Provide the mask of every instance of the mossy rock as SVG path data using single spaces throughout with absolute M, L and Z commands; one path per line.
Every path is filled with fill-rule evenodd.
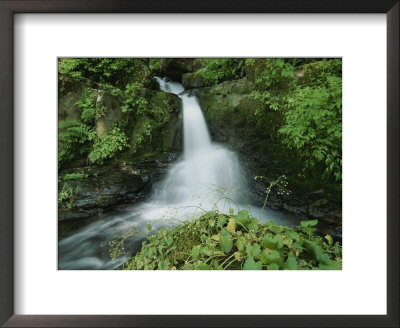
M 245 79 L 225 82 L 214 86 L 200 89 L 197 93 L 200 105 L 203 111 L 211 129 L 215 128 L 222 129 L 227 128 L 231 129 L 237 127 L 250 130 L 253 128 L 248 125 L 248 117 L 253 115 L 253 112 L 262 105 L 256 100 L 250 98 L 249 94 L 254 88 L 254 84 Z
M 203 87 L 205 85 L 204 82 L 203 78 L 201 75 L 194 73 L 186 73 L 182 75 L 182 84 L 185 89 L 190 89 Z
M 58 120 L 61 121 L 73 120 L 74 121 L 81 121 L 81 113 L 77 106 L 75 105 L 78 100 L 79 102 L 80 96 L 81 98 L 81 93 L 77 91 L 73 91 L 65 94 L 60 97 L 58 101 Z
M 105 92 L 101 92 L 99 89 L 96 107 L 101 110 L 98 111 L 98 116 L 95 123 L 96 127 L 96 131 L 98 136 L 106 134 L 112 130 L 113 124 L 124 118 L 126 121 L 127 115 L 121 111 L 121 106 L 119 100 L 115 97 Z
M 147 114 L 135 118 L 128 127 L 128 130 L 132 132 L 129 136 L 130 142 L 129 150 L 118 157 L 130 160 L 145 154 L 155 154 L 165 152 L 175 152 L 180 150 L 182 146 L 182 118 L 180 114 L 181 105 L 181 101 L 179 97 L 173 94 L 161 91 L 146 90 L 146 97 L 148 101 L 149 110 Z
M 199 70 L 205 67 L 206 66 L 206 62 L 205 59 L 201 58 L 196 58 L 195 60 L 194 58 L 193 65 L 193 70 L 194 72 Z

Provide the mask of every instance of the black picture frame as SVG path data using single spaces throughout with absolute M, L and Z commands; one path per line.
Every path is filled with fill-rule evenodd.
M 251 327 L 399 327 L 399 152 L 399 0 L 213 0 L 192 1 L 182 0 L 61 0 L 57 1 L 53 0 L 0 0 L 0 151 L 0 323 L 7 327 L 152 327 L 164 326 L 185 327 L 214 326 Z M 385 13 L 387 17 L 387 243 L 387 315 L 369 315 L 365 316 L 353 315 L 300 315 L 282 316 L 278 315 L 238 316 L 203 316 L 171 315 L 149 316 L 55 315 L 14 315 L 13 280 L 13 212 L 14 190 L 13 97 L 13 18 L 15 13 Z

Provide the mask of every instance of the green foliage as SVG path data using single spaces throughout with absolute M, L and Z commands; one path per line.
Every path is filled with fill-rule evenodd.
M 295 80 L 294 67 L 283 59 L 279 58 L 269 58 L 261 60 L 263 61 L 260 64 L 255 66 L 256 60 L 254 59 L 246 59 L 246 66 L 249 68 L 254 67 L 255 73 L 255 82 L 258 90 L 267 90 L 276 89 L 284 87 L 289 89 L 294 86 Z
M 143 97 L 141 93 L 142 85 L 137 82 L 126 84 L 126 88 L 124 94 L 124 99 L 123 103 L 121 107 L 122 112 L 126 113 L 127 112 L 133 112 L 139 115 L 145 114 L 147 110 L 148 101 Z
M 124 86 L 142 74 L 144 70 L 148 69 L 148 60 L 136 58 L 60 58 L 58 67 L 59 79 L 62 83 L 68 79 L 72 79 L 78 81 L 85 79 L 101 84 L 107 84 L 119 88 Z
M 341 182 L 342 159 L 341 155 L 342 135 L 342 88 L 341 59 L 324 60 L 296 61 L 277 58 L 279 59 L 246 59 L 246 69 L 254 72 L 256 88 L 249 96 L 261 102 L 265 106 L 255 109 L 253 120 L 259 129 L 263 129 L 267 126 L 271 140 L 279 139 L 282 145 L 293 151 L 297 158 L 303 162 L 303 169 L 298 175 L 302 178 L 311 177 Z M 299 81 L 295 74 L 297 69 L 302 69 L 303 81 Z M 304 62 L 304 66 L 294 66 Z
M 63 185 L 62 190 L 59 192 L 58 197 L 58 203 L 62 205 L 66 205 L 69 208 L 71 208 L 76 196 L 79 192 L 79 187 L 74 188 L 69 184 L 65 182 Z
M 78 121 L 69 120 L 67 121 L 62 121 L 59 123 L 58 142 L 58 160 L 59 166 L 69 162 L 83 154 L 89 153 L 90 148 L 89 142 L 94 138 L 95 134 L 94 129 Z
M 78 173 L 69 173 L 71 174 L 66 174 L 63 176 L 63 180 L 67 181 L 68 180 L 77 180 L 84 179 L 88 177 L 88 174 Z
M 204 82 L 206 86 L 214 85 L 220 83 L 224 81 L 236 79 L 243 77 L 244 73 L 244 67 L 245 59 L 239 58 L 207 58 L 203 59 L 205 63 L 205 67 L 197 71 L 196 75 L 197 74 L 202 76 Z
M 221 229 L 219 239 L 220 246 L 222 250 L 226 253 L 228 253 L 231 251 L 233 244 L 233 242 L 231 236 L 226 229 Z
M 75 121 L 64 122 L 59 130 L 59 168 L 77 159 L 83 159 L 87 156 L 91 163 L 103 164 L 104 160 L 113 158 L 118 152 L 128 146 L 125 131 L 128 127 L 128 121 L 132 118 L 137 118 L 143 115 L 154 115 L 143 92 L 143 87 L 149 84 L 151 79 L 148 59 L 132 58 L 60 58 L 58 67 L 59 79 L 59 93 L 66 91 L 76 91 L 81 93 L 81 97 L 75 104 L 80 111 L 81 117 L 81 122 Z M 122 119 L 118 121 L 112 131 L 105 135 L 97 136 L 95 130 L 95 121 L 107 113 L 107 109 L 102 102 L 97 102 L 98 94 L 106 92 L 120 101 L 122 112 L 127 113 Z M 143 140 L 139 140 L 139 146 L 147 140 L 151 140 L 150 129 L 146 128 L 140 136 Z M 165 115 L 160 114 L 165 121 Z
M 126 240 L 136 234 L 136 230 L 129 228 L 123 235 L 109 242 L 109 250 L 112 261 L 114 261 L 125 254 L 126 252 L 124 245 L 125 240 Z
M 141 251 L 127 261 L 124 267 L 125 270 L 136 270 L 140 269 L 151 270 L 155 269 L 184 270 L 279 270 L 296 270 L 325 269 L 341 270 L 341 248 L 340 244 L 325 243 L 324 239 L 311 233 L 307 229 L 316 223 L 312 221 L 308 221 L 295 228 L 275 225 L 272 221 L 262 225 L 257 219 L 250 216 L 248 212 L 243 210 L 235 214 L 225 214 L 215 211 L 209 212 L 196 220 L 183 222 L 174 228 L 161 229 L 149 236 L 147 242 L 143 242 Z
M 125 134 L 120 128 L 115 126 L 108 134 L 102 135 L 97 137 L 94 142 L 92 150 L 89 155 L 89 158 L 92 163 L 96 163 L 108 158 L 112 158 L 117 152 L 122 150 L 128 146 L 128 139 Z
M 96 114 L 96 104 L 97 92 L 94 90 L 89 88 L 85 88 L 82 93 L 81 96 L 80 100 L 75 103 L 75 104 L 81 111 L 81 118 L 83 122 L 84 123 L 88 125 L 94 125 L 94 121 Z
M 160 58 L 151 58 L 149 64 L 150 71 L 151 70 L 155 72 L 159 72 L 160 71 L 161 63 L 160 64 L 161 60 Z
M 335 76 L 327 76 L 325 84 L 316 86 L 297 87 L 294 92 L 290 94 L 287 103 L 287 109 L 284 115 L 285 119 L 285 123 L 278 132 L 283 135 L 283 142 L 291 149 L 295 150 L 300 158 L 304 160 L 305 165 L 304 172 L 313 170 L 319 164 L 323 166 L 323 171 L 322 178 L 327 179 L 333 176 L 335 180 L 341 181 L 342 156 L 341 152 L 342 146 L 342 78 Z
M 266 109 L 274 111 L 282 110 L 286 100 L 286 94 L 276 92 L 276 90 L 284 89 L 288 89 L 289 91 L 295 87 L 295 78 L 294 67 L 283 59 L 277 58 L 273 59 L 273 58 L 259 60 L 251 59 L 246 60 L 246 68 L 254 70 L 256 89 L 250 93 L 250 97 L 260 101 L 264 106 L 264 111 L 256 110 L 254 114 L 257 120 L 262 119 Z

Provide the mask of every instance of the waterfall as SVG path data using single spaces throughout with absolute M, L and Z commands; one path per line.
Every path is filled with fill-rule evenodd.
M 226 149 L 225 147 L 212 143 L 202 111 L 195 96 L 192 96 L 187 93 L 182 93 L 184 89 L 179 83 L 173 82 L 167 82 L 166 79 L 157 78 L 161 89 L 164 91 L 178 94 L 182 101 L 184 150 L 182 158 L 177 164 L 172 167 L 160 190 L 153 199 L 161 201 L 164 200 L 172 204 L 177 204 L 185 202 L 189 200 L 195 195 L 218 188 L 223 188 L 226 193 L 234 197 L 232 191 L 235 189 L 244 189 L 243 173 L 235 153 Z M 210 196 L 207 202 L 211 203 L 216 200 Z

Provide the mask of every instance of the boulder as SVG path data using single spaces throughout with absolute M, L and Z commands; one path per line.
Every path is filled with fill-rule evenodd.
M 233 144 L 245 141 L 253 129 L 249 125 L 247 118 L 253 116 L 253 112 L 262 105 L 259 102 L 249 97 L 249 93 L 254 89 L 254 84 L 246 79 L 229 81 L 210 87 L 200 88 L 196 93 L 200 106 L 203 111 L 211 133 L 217 141 Z M 238 135 L 242 136 L 239 138 L 235 137 Z
M 96 126 L 96 132 L 98 136 L 106 134 L 112 130 L 113 124 L 117 122 L 123 118 L 124 114 L 121 110 L 120 102 L 114 97 L 107 93 L 102 90 L 97 90 L 97 94 L 96 109 L 97 112 L 95 124 Z
M 203 87 L 204 85 L 203 77 L 201 75 L 193 73 L 186 73 L 182 75 L 182 84 L 185 89 L 190 89 Z
M 76 102 L 80 100 L 81 94 L 81 93 L 76 91 L 72 91 L 65 94 L 61 96 L 58 100 L 58 121 L 66 121 L 68 120 L 81 121 L 81 113 L 80 111 L 75 104 Z

